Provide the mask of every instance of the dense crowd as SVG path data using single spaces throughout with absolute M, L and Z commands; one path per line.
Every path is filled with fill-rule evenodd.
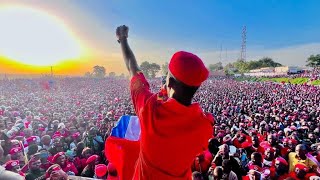
M 28 180 L 41 179 L 65 179 L 69 176 L 80 176 L 101 179 L 118 179 L 116 170 L 104 155 L 104 143 L 117 119 L 123 115 L 135 115 L 131 101 L 128 80 L 119 78 L 92 79 L 88 78 L 62 78 L 50 79 L 42 79 L 29 79 L 0 80 L 0 127 L 1 131 L 0 162 L 3 169 L 16 173 Z M 320 126 L 320 90 L 318 86 L 304 85 L 278 84 L 269 82 L 240 82 L 227 78 L 210 78 L 200 87 L 193 101 L 199 102 L 204 110 L 214 115 L 214 134 L 208 142 L 208 147 L 195 158 L 194 162 L 190 165 L 195 179 L 305 179 L 314 178 L 320 174 L 320 148 L 319 144 Z M 150 83 L 153 92 L 160 91 L 161 79 L 154 79 Z

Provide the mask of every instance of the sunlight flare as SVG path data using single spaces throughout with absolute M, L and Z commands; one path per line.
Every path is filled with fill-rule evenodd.
M 0 33 L 0 55 L 19 61 L 25 64 L 40 66 L 54 65 L 59 62 L 65 60 L 79 57 L 81 53 L 81 46 L 71 31 L 67 28 L 63 22 L 55 17 L 50 15 L 45 12 L 26 7 L 8 6 L 10 7 L 0 7 L 0 20 L 1 24 Z

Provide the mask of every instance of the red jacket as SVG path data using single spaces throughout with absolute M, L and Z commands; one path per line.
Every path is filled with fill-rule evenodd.
M 188 106 L 184 106 L 174 99 L 169 99 L 165 101 L 158 100 L 157 94 L 150 93 L 149 85 L 142 73 L 137 75 L 132 78 L 130 87 L 132 100 L 134 105 L 137 116 L 139 117 L 141 129 L 140 142 L 140 151 L 134 174 L 133 179 L 146 180 L 160 179 L 183 180 L 191 179 L 192 173 L 190 167 L 196 155 L 206 149 L 209 140 L 212 136 L 213 132 L 213 119 L 212 115 L 203 113 L 202 109 L 198 103 L 194 103 Z
M 67 172 L 71 171 L 72 172 L 76 175 L 78 175 L 78 171 L 74 164 L 71 162 L 66 162 L 65 166 L 63 167 L 61 167 L 63 171 L 67 173 Z

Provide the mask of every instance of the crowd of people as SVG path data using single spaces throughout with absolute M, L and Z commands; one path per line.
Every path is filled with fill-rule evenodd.
M 10 171 L 28 180 L 41 179 L 66 179 L 70 176 L 78 176 L 101 179 L 118 179 L 117 171 L 104 155 L 104 143 L 116 121 L 123 115 L 135 115 L 129 91 L 129 83 L 128 79 L 114 78 L 95 79 L 87 78 L 57 78 L 55 79 L 30 79 L 0 80 L 0 128 L 1 132 L 0 163 L 5 171 Z M 197 92 L 194 101 L 199 102 L 204 110 L 214 115 L 214 133 L 208 141 L 208 147 L 196 157 L 190 167 L 193 173 L 193 179 L 303 179 L 316 178 L 320 173 L 320 148 L 319 144 L 320 126 L 320 87 L 309 85 L 278 84 L 269 82 L 239 82 L 229 78 L 215 78 L 211 77 L 205 82 Z M 149 82 L 153 92 L 159 92 L 161 85 L 161 79 L 155 79 Z

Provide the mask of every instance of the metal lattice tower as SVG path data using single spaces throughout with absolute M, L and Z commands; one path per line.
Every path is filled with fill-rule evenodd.
M 246 41 L 247 43 L 246 34 L 246 26 L 244 26 L 242 32 L 242 40 L 241 49 L 240 56 L 240 60 L 246 61 Z

